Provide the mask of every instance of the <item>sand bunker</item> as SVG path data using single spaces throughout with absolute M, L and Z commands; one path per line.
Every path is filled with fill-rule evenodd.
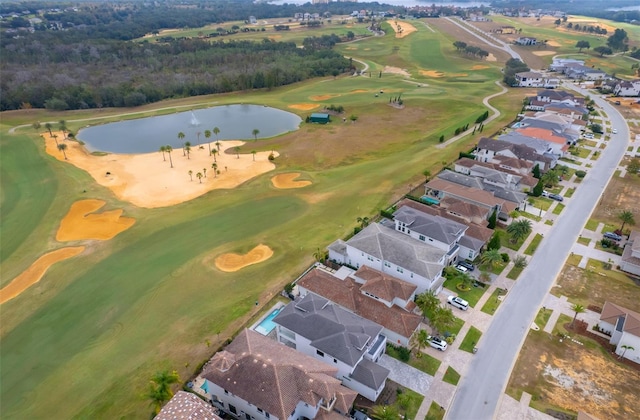
M 443 72 L 431 70 L 420 70 L 420 74 L 425 76 L 430 77 L 437 78 L 444 77 L 445 74 Z
M 370 91 L 362 89 L 361 89 L 358 89 L 350 91 L 350 93 L 366 93 Z
M 293 109 L 306 111 L 311 110 L 318 107 L 320 105 L 314 104 L 291 104 L 293 105 L 288 105 L 289 108 Z
M 489 66 L 483 65 L 475 65 L 470 69 L 473 70 L 480 70 L 490 68 Z
M 542 56 L 555 55 L 556 53 L 556 51 L 534 51 L 533 54 L 538 56 Z
M 556 41 L 552 40 L 548 40 L 546 44 L 549 46 L 554 47 L 561 47 L 561 45 Z
M 299 181 L 295 181 L 300 175 L 300 173 L 287 173 L 283 174 L 279 174 L 271 178 L 271 181 L 274 187 L 281 189 L 302 188 L 312 184 L 312 182 L 305 180 Z
M 81 246 L 77 247 L 67 247 L 52 251 L 40 257 L 27 269 L 22 273 L 11 281 L 8 285 L 0 290 L 0 305 L 16 297 L 29 287 L 34 284 L 40 281 L 50 266 L 56 263 L 77 255 L 83 252 L 86 247 Z
M 259 175 L 275 169 L 275 165 L 267 159 L 271 151 L 259 152 L 254 155 L 247 149 L 237 157 L 234 148 L 244 145 L 243 141 L 224 141 L 216 158 L 219 173 L 216 177 L 212 168 L 213 158 L 208 151 L 208 146 L 205 142 L 202 148 L 193 147 L 189 158 L 183 154 L 181 149 L 175 149 L 171 154 L 173 168 L 170 167 L 170 159 L 159 152 L 135 155 L 108 154 L 101 156 L 90 155 L 78 142 L 57 140 L 67 145 L 66 154 L 68 162 L 86 171 L 101 185 L 110 188 L 118 198 L 143 208 L 153 208 L 170 206 L 194 199 L 214 189 L 233 188 Z M 45 146 L 47 153 L 64 162 L 63 153 L 57 149 L 54 139 L 46 132 L 41 135 L 45 140 Z M 195 175 L 199 172 L 205 175 L 200 181 Z M 61 132 L 54 133 L 62 140 L 63 136 Z M 187 173 L 192 170 L 193 180 Z M 215 149 L 215 144 L 211 142 L 211 147 Z M 223 152 L 230 149 L 229 154 Z
M 406 70 L 396 67 L 389 66 L 385 66 L 383 70 L 384 73 L 398 74 L 403 76 L 410 77 L 410 75 Z
M 489 53 L 489 54 L 486 58 L 485 60 L 491 62 L 496 62 L 497 60 L 497 58 L 491 53 Z
M 396 33 L 395 38 L 402 38 L 407 36 L 412 33 L 418 30 L 412 25 L 406 22 L 399 21 L 388 22 Z
M 322 101 L 336 97 L 338 97 L 341 95 L 337 94 L 327 94 L 323 95 L 314 95 L 309 98 L 315 101 Z
M 95 214 L 91 214 L 107 204 L 101 200 L 90 199 L 88 200 L 83 200 L 73 203 L 68 213 L 62 220 L 56 236 L 56 240 L 61 242 L 79 240 L 107 240 L 112 238 L 131 227 L 135 223 L 135 219 L 126 217 L 121 217 L 123 210 L 121 209 L 113 210 Z
M 273 251 L 267 245 L 260 244 L 244 255 L 240 254 L 232 253 L 223 254 L 215 259 L 215 265 L 219 270 L 227 272 L 234 272 L 250 265 L 262 262 L 268 259 L 273 255 Z

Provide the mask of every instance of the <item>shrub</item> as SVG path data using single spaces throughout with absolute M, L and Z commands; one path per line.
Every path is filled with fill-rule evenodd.
M 576 170 L 575 173 L 576 177 L 580 178 L 584 178 L 586 175 L 586 171 L 580 170 Z
M 508 254 L 506 253 L 501 253 L 501 256 L 504 263 L 508 263 L 510 260 L 510 258 Z

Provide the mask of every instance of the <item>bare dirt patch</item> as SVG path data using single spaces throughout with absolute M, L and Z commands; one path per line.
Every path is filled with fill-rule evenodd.
M 243 154 L 236 155 L 235 148 L 246 144 L 241 141 L 224 141 L 217 159 L 219 175 L 215 176 L 212 166 L 214 158 L 209 155 L 207 143 L 200 148 L 194 147 L 188 157 L 179 149 L 173 150 L 170 158 L 158 152 L 134 155 L 109 154 L 101 156 L 91 155 L 79 142 L 63 140 L 62 132 L 52 133 L 58 136 L 58 142 L 66 144 L 67 161 L 50 134 L 46 132 L 41 135 L 45 140 L 46 152 L 59 160 L 72 164 L 86 171 L 101 185 L 111 189 L 118 198 L 143 208 L 154 208 L 171 206 L 194 199 L 212 190 L 233 188 L 257 176 L 275 169 L 275 165 L 267 159 L 271 151 L 259 152 L 254 155 L 243 149 Z M 199 172 L 205 175 L 200 181 L 195 176 Z M 190 169 L 193 177 L 189 176 Z M 216 145 L 211 143 L 212 149 Z
M 418 30 L 414 26 L 409 23 L 401 21 L 395 21 L 390 23 L 391 27 L 392 27 L 396 34 L 395 35 L 396 38 L 403 38 Z
M 553 51 L 547 50 L 545 51 L 533 51 L 532 53 L 537 56 L 544 56 L 555 55 L 557 51 Z
M 336 97 L 342 96 L 338 94 L 327 94 L 323 95 L 314 95 L 309 98 L 315 101 L 322 101 Z
M 80 240 L 107 240 L 111 239 L 120 233 L 128 229 L 135 223 L 135 219 L 127 217 L 122 217 L 123 209 L 107 211 L 100 213 L 93 213 L 106 204 L 103 200 L 88 199 L 90 200 L 83 200 L 73 203 L 69 211 L 62 220 L 56 236 L 56 240 L 62 242 Z
M 603 194 L 602 198 L 598 203 L 591 218 L 600 222 L 609 223 L 620 228 L 621 222 L 618 218 L 619 213 L 624 210 L 628 210 L 633 212 L 636 222 L 640 221 L 640 207 L 637 206 L 640 201 L 640 177 L 627 175 L 623 178 L 616 176 L 612 177 Z
M 311 110 L 316 108 L 320 106 L 317 104 L 291 104 L 293 105 L 288 105 L 288 108 L 306 111 Z
M 296 181 L 296 179 L 302 174 L 298 173 L 287 173 L 285 174 L 279 174 L 271 178 L 271 181 L 274 187 L 281 189 L 287 189 L 302 188 L 312 184 L 312 182 L 307 180 Z
M 41 256 L 28 268 L 18 276 L 11 281 L 8 285 L 0 290 L 0 305 L 18 296 L 25 290 L 34 284 L 40 281 L 50 266 L 58 262 L 75 256 L 83 252 L 86 247 L 81 246 L 77 247 L 67 247 L 55 250 Z
M 245 254 L 229 253 L 218 256 L 215 260 L 215 265 L 219 270 L 227 272 L 234 272 L 250 265 L 262 262 L 270 258 L 273 254 L 271 248 L 263 244 L 260 244 Z
M 490 54 L 486 57 L 486 61 L 492 62 L 496 62 L 497 60 L 496 56 L 491 53 L 488 53 Z
M 548 46 L 555 47 L 561 47 L 561 44 L 554 40 L 548 40 L 547 43 Z
M 439 71 L 429 70 L 420 70 L 420 74 L 429 77 L 436 78 L 440 78 L 445 76 L 445 73 Z
M 365 93 L 369 92 L 369 91 L 362 89 L 358 89 L 350 91 L 350 93 Z
M 403 76 L 410 77 L 410 75 L 406 70 L 395 67 L 389 66 L 385 66 L 383 70 L 384 73 L 398 74 Z
M 490 68 L 489 66 L 483 65 L 475 65 L 473 66 L 472 66 L 471 70 L 481 70 Z

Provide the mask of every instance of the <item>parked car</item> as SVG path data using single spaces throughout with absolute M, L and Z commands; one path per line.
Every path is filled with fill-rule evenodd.
M 549 194 L 548 197 L 556 201 L 562 202 L 563 201 L 563 197 L 561 195 L 555 194 Z
M 455 296 L 449 296 L 447 302 L 453 306 L 465 311 L 469 308 L 469 303 L 459 297 Z
M 549 197 L 549 192 L 545 190 L 543 190 L 543 192 L 541 194 L 542 197 Z
M 472 271 L 476 268 L 475 267 L 472 263 L 465 260 L 458 262 L 458 266 L 461 266 L 466 268 L 467 270 Z
M 612 130 L 612 134 L 617 134 L 617 132 L 618 132 L 616 128 L 613 128 Z
M 371 420 L 366 414 L 361 411 L 357 410 L 352 410 L 350 414 L 351 414 L 350 417 L 354 420 Z
M 465 267 L 460 264 L 457 264 L 455 267 L 455 269 L 463 273 L 467 273 L 469 270 Z
M 623 239 L 622 236 L 617 234 L 613 232 L 606 232 L 602 235 L 606 238 L 609 239 L 616 241 L 620 241 Z
M 584 138 L 588 139 L 592 139 L 594 138 L 594 134 L 590 133 L 586 133 L 585 135 L 584 133 Z
M 429 335 L 428 340 L 430 346 L 437 349 L 441 351 L 445 351 L 447 349 L 448 345 L 446 341 L 442 339 L 437 337 L 430 336 Z

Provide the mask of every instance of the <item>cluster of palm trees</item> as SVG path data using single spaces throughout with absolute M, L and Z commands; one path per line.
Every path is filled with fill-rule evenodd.
M 168 369 L 155 374 L 151 380 L 150 388 L 147 396 L 151 399 L 151 404 L 154 408 L 157 415 L 162 408 L 162 406 L 172 398 L 174 394 L 171 388 L 173 384 L 178 383 L 180 379 L 176 371 L 169 372 Z
M 441 304 L 440 301 L 433 291 L 429 290 L 417 296 L 415 301 L 417 305 L 421 310 L 436 334 L 440 334 L 455 323 L 455 317 L 451 309 Z M 414 347 L 417 351 L 417 356 L 420 357 L 422 348 L 428 346 L 428 334 L 422 330 L 412 338 Z

